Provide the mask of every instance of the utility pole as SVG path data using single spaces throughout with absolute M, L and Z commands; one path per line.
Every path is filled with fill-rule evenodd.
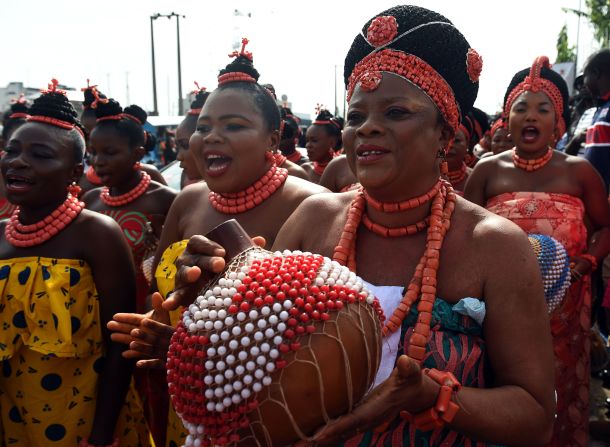
M 126 100 L 125 104 L 128 105 L 130 105 L 129 83 L 129 73 L 127 70 L 125 73 L 125 88 Z
M 183 106 L 182 91 L 181 66 L 180 35 L 180 28 L 179 21 L 180 17 L 185 18 L 187 16 L 173 12 L 169 14 L 160 14 L 158 13 L 150 16 L 151 22 L 151 38 L 152 60 L 153 81 L 154 115 L 158 115 L 157 101 L 156 84 L 155 62 L 154 45 L 153 24 L 153 20 L 162 17 L 168 18 L 170 21 L 172 17 L 176 17 L 177 21 L 177 54 L 178 76 L 178 93 L 179 97 L 178 104 L 178 111 L 181 116 L 184 112 Z
M 156 81 L 155 53 L 154 44 L 154 34 L 153 21 L 160 17 L 159 13 L 150 16 L 151 43 L 152 68 L 152 73 L 153 95 L 153 110 L 151 114 L 157 116 L 158 114 L 157 94 Z

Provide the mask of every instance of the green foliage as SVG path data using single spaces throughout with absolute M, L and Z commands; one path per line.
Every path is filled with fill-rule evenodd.
M 567 25 L 564 25 L 561 30 L 558 36 L 557 43 L 557 55 L 555 63 L 575 61 L 576 57 L 575 46 L 570 47 L 568 44 Z
M 562 8 L 565 12 L 569 12 L 585 18 L 587 19 L 593 28 L 595 38 L 599 43 L 602 48 L 608 48 L 610 43 L 610 0 L 585 0 L 587 11 L 581 11 L 569 8 Z

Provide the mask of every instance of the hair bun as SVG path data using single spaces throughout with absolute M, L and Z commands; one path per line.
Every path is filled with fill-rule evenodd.
M 95 110 L 95 114 L 98 119 L 105 118 L 111 116 L 117 116 L 121 114 L 123 110 L 119 102 L 112 98 L 109 98 L 107 102 L 98 102 Z
M 123 111 L 123 113 L 134 116 L 135 117 L 139 120 L 142 125 L 146 122 L 148 114 L 139 106 L 134 104 L 133 105 L 127 106 Z

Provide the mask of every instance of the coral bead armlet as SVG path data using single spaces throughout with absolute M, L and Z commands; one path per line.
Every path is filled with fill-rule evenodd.
M 100 194 L 100 198 L 104 204 L 114 207 L 125 205 L 132 202 L 144 194 L 148 188 L 151 182 L 151 178 L 149 174 L 144 171 L 141 171 L 141 179 L 137 186 L 125 194 L 117 196 L 111 196 L 108 186 L 103 188 Z
M 451 423 L 460 408 L 457 404 L 452 401 L 452 396 L 460 390 L 461 385 L 452 373 L 448 372 L 443 372 L 436 369 L 426 369 L 422 372 L 440 385 L 441 385 L 434 407 L 414 415 L 406 411 L 401 411 L 400 416 L 411 423 L 417 429 L 423 431 L 430 431 L 440 427 L 447 423 Z

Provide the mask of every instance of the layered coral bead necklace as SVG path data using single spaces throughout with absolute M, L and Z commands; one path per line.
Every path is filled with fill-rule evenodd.
M 52 238 L 66 227 L 80 214 L 84 207 L 84 203 L 80 201 L 72 194 L 68 194 L 66 200 L 50 214 L 42 220 L 30 225 L 24 225 L 19 222 L 20 207 L 16 207 L 6 224 L 5 229 L 5 237 L 10 244 L 17 247 L 29 247 L 41 244 Z
M 441 248 L 446 234 L 450 227 L 451 217 L 455 208 L 456 196 L 450 183 L 444 180 L 440 180 L 431 190 L 419 197 L 406 200 L 402 202 L 388 203 L 379 202 L 370 197 L 363 188 L 359 189 L 349 208 L 346 224 L 340 238 L 339 243 L 334 251 L 333 260 L 349 267 L 351 271 L 356 272 L 356 235 L 361 222 L 370 230 L 384 237 L 399 237 L 413 234 L 428 227 L 426 248 L 416 267 L 415 272 L 398 307 L 386 322 L 383 329 L 384 337 L 397 331 L 417 300 L 418 319 L 411 336 L 407 353 L 410 357 L 421 363 L 425 358 L 426 346 L 431 330 L 432 312 L 436 298 L 438 272 Z M 405 227 L 387 228 L 371 222 L 365 212 L 367 205 L 384 212 L 398 212 L 419 207 L 431 201 L 431 215 L 423 221 Z
M 454 187 L 464 180 L 466 178 L 467 174 L 467 165 L 463 162 L 461 166 L 458 170 L 452 171 L 448 171 L 447 176 L 447 177 L 450 182 Z
M 541 157 L 534 159 L 525 159 L 519 156 L 515 147 L 512 152 L 512 156 L 513 162 L 515 166 L 528 172 L 532 172 L 537 170 L 545 166 L 551 159 L 553 155 L 553 149 L 549 147 L 546 153 Z
M 108 187 L 104 187 L 99 195 L 102 202 L 108 206 L 116 207 L 128 204 L 132 202 L 144 194 L 148 188 L 151 182 L 151 178 L 149 174 L 144 171 L 141 171 L 141 178 L 138 184 L 131 190 L 124 194 L 116 196 L 111 196 Z
M 219 212 L 225 214 L 239 214 L 251 210 L 265 201 L 281 187 L 285 182 L 288 176 L 287 169 L 278 167 L 277 159 L 272 153 L 267 153 L 266 157 L 268 161 L 271 161 L 271 166 L 267 172 L 258 180 L 253 184 L 244 190 L 236 193 L 219 193 L 212 191 L 209 192 L 209 200 L 212 206 Z

